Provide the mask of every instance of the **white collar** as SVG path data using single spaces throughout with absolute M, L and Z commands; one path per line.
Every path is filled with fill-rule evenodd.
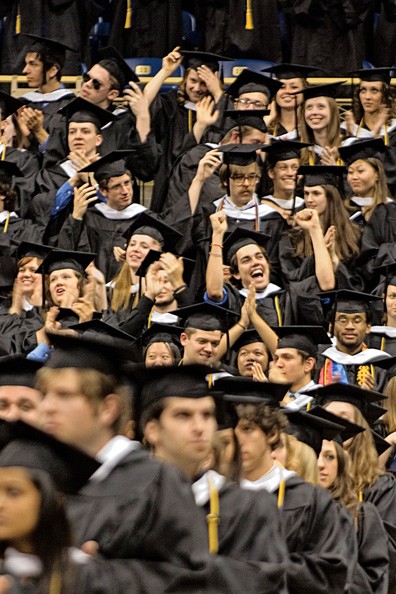
M 289 210 L 293 207 L 293 203 L 294 199 L 292 198 L 288 199 L 283 199 L 277 198 L 272 195 L 268 195 L 261 198 L 264 200 L 270 201 L 274 203 L 280 207 L 284 209 Z M 300 197 L 296 196 L 295 201 L 295 207 L 299 208 L 300 206 L 304 205 L 304 199 Z
M 256 217 L 256 203 L 258 207 L 258 215 L 260 219 L 274 212 L 274 209 L 268 205 L 258 203 L 258 199 L 257 194 L 253 194 L 253 197 L 251 201 L 245 205 L 241 207 L 236 206 L 229 198 L 228 196 L 224 196 L 213 203 L 218 209 L 223 201 L 222 209 L 227 216 L 231 218 L 236 218 L 244 220 L 254 220 Z
M 178 320 L 179 319 L 177 315 L 172 314 L 168 312 L 161 313 L 154 310 L 152 312 L 151 318 L 151 322 L 155 322 L 165 324 L 171 324 L 169 325 L 177 324 Z
M 189 110 L 196 111 L 196 104 L 190 101 L 188 101 L 184 103 L 184 107 Z
M 396 328 L 387 326 L 372 326 L 370 332 L 370 333 L 383 335 L 388 337 L 391 338 L 396 338 Z
M 115 220 L 123 220 L 130 219 L 136 216 L 147 209 L 143 206 L 139 204 L 133 203 L 124 209 L 120 211 L 115 210 L 106 204 L 102 202 L 95 204 L 95 207 L 105 218 Z
M 209 481 L 211 482 L 212 488 L 219 492 L 225 483 L 227 479 L 225 477 L 212 470 L 205 473 L 201 478 L 192 484 L 192 489 L 196 504 L 200 507 L 204 506 L 210 499 L 210 492 Z
M 296 398 L 285 405 L 285 408 L 289 410 L 298 411 L 302 409 L 305 410 L 307 407 L 308 403 L 312 402 L 313 401 L 313 397 L 311 397 L 306 394 L 299 394 Z
M 277 293 L 282 290 L 280 287 L 275 284 L 271 283 L 269 283 L 266 288 L 262 291 L 256 291 L 256 292 L 255 296 L 256 300 L 261 299 L 268 297 L 273 294 Z M 239 290 L 239 292 L 243 297 L 247 298 L 249 289 L 243 288 Z
M 71 160 L 67 160 L 60 164 L 60 166 L 65 172 L 69 177 L 73 177 L 76 173 L 76 169 L 72 167 L 72 162 Z
M 15 577 L 20 578 L 30 578 L 39 577 L 43 571 L 43 564 L 39 557 L 35 555 L 22 553 L 12 547 L 8 547 L 5 551 L 3 568 L 5 572 L 10 574 Z
M 363 365 L 367 363 L 374 363 L 374 362 L 391 356 L 390 354 L 378 349 L 370 348 L 359 352 L 354 355 L 350 355 L 339 351 L 335 345 L 325 350 L 322 354 L 324 357 L 328 358 L 334 362 L 345 365 Z
M 283 480 L 286 481 L 297 474 L 293 471 L 290 471 L 281 466 L 280 464 L 274 463 L 272 469 L 265 475 L 259 479 L 255 481 L 250 481 L 246 479 L 242 479 L 240 484 L 241 488 L 248 490 L 265 490 L 270 493 L 274 493 L 278 489 L 280 484 Z
M 31 311 L 34 307 L 26 298 L 24 295 L 22 299 L 23 305 L 23 310 L 26 311 Z
M 12 211 L 12 212 L 7 211 L 3 211 L 1 212 L 0 213 L 0 224 L 6 221 L 9 215 L 10 218 L 19 218 L 16 212 Z
M 56 90 L 49 93 L 42 93 L 37 90 L 29 92 L 22 96 L 22 99 L 27 101 L 34 102 L 54 102 L 59 100 L 65 97 L 75 97 L 74 93 L 68 89 L 60 88 Z
M 275 136 L 273 135 L 269 135 L 269 139 L 286 140 L 293 140 L 298 139 L 298 136 L 297 129 L 293 129 L 292 131 L 279 135 Z
M 122 460 L 131 452 L 141 449 L 141 445 L 139 442 L 130 440 L 124 436 L 118 435 L 114 437 L 97 453 L 96 458 L 101 464 L 98 470 L 88 479 L 93 482 L 101 482 L 109 476 L 111 472 L 118 464 Z
M 351 196 L 350 201 L 357 205 L 362 207 L 366 206 L 371 207 L 374 201 L 374 197 L 365 197 Z M 386 199 L 386 203 L 394 202 L 394 200 L 388 197 Z
M 131 291 L 130 289 L 131 294 L 137 293 L 139 289 L 139 283 L 140 285 L 139 281 L 137 284 L 131 285 Z M 108 288 L 113 288 L 115 287 L 115 283 L 114 281 L 110 281 L 104 285 Z

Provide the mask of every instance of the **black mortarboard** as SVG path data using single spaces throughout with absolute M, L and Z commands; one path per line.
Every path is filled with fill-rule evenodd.
M 213 368 L 202 365 L 180 365 L 178 366 L 154 367 L 146 368 L 140 371 L 142 386 L 139 401 L 139 408 L 144 409 L 153 403 L 163 398 L 169 397 L 196 398 L 202 398 L 211 394 L 205 377 L 213 372 Z M 139 382 L 138 373 L 137 378 Z
M 343 428 L 338 437 L 340 442 L 342 443 L 356 436 L 356 435 L 365 431 L 365 428 L 355 423 L 353 423 L 343 417 L 335 415 L 328 410 L 320 406 L 316 405 L 309 410 L 308 414 L 340 424 Z
M 78 97 L 57 111 L 57 112 L 67 117 L 68 122 L 83 123 L 87 122 L 92 123 L 100 130 L 104 126 L 110 122 L 115 121 L 116 117 L 111 111 L 103 109 L 100 107 L 80 97 Z
M 370 310 L 370 303 L 376 301 L 380 301 L 382 297 L 374 295 L 351 290 L 341 289 L 342 290 L 322 292 L 318 294 L 321 301 L 328 299 L 334 303 L 334 312 L 351 313 L 361 313 L 363 312 L 368 313 Z
M 158 342 L 172 342 L 180 347 L 180 335 L 183 331 L 182 327 L 159 323 L 153 323 L 141 336 L 139 339 L 141 342 L 143 347 L 147 349 L 151 344 Z
M 52 58 L 52 60 L 58 64 L 60 70 L 64 67 L 66 50 L 74 52 L 77 51 L 76 48 L 59 41 L 50 38 L 28 33 L 23 33 L 23 36 L 29 38 L 33 41 L 26 51 L 26 53 L 38 53 L 44 57 L 43 63 L 45 60 L 45 56 L 48 55 Z
M 364 139 L 358 140 L 349 145 L 339 147 L 339 154 L 341 158 L 347 166 L 360 159 L 366 159 L 374 157 L 374 158 L 381 159 L 381 157 L 387 150 L 386 146 L 382 138 L 372 138 L 370 139 Z
M 122 362 L 128 360 L 129 356 L 128 350 L 115 344 L 109 344 L 98 337 L 77 337 L 68 335 L 52 334 L 48 334 L 54 349 L 50 357 L 45 363 L 46 367 L 57 369 L 66 368 L 90 368 L 106 374 L 118 376 Z
M 350 76 L 359 78 L 363 81 L 371 82 L 375 82 L 379 81 L 390 85 L 391 75 L 392 71 L 396 69 L 394 67 L 387 67 L 373 68 L 361 69 L 350 72 Z
M 381 417 L 387 412 L 387 409 L 375 403 L 370 403 L 367 407 L 365 417 L 369 425 L 370 426 L 371 426 Z
M 238 314 L 235 312 L 219 306 L 204 302 L 174 310 L 172 313 L 184 320 L 184 329 L 189 328 L 193 328 L 205 331 L 214 331 L 219 330 L 223 332 L 226 332 L 231 322 Z
M 386 396 L 382 393 L 371 390 L 364 389 L 351 384 L 333 383 L 317 389 L 314 393 L 315 397 L 315 403 L 323 406 L 328 403 L 336 401 L 349 403 L 359 409 L 367 420 L 367 410 L 369 404 L 382 401 Z
M 269 382 L 257 382 L 247 377 L 239 377 L 227 376 L 216 380 L 216 389 L 220 390 L 225 393 L 224 399 L 230 402 L 248 404 L 266 404 L 272 406 L 278 406 L 283 399 L 292 384 L 284 384 Z
M 26 359 L 26 357 L 18 354 L 1 357 L 0 360 L 0 386 L 7 386 L 11 385 L 16 386 L 25 386 L 31 388 L 35 388 L 35 372 L 41 367 L 42 363 L 32 360 Z
M 22 173 L 18 166 L 13 162 L 8 161 L 4 160 L 0 160 L 0 176 L 4 176 L 10 178 L 11 180 L 12 176 L 20 177 L 24 177 L 24 173 Z
M 240 143 L 242 143 L 242 139 L 241 126 L 248 126 L 265 133 L 267 132 L 267 127 L 263 118 L 271 112 L 266 109 L 261 109 L 259 110 L 225 110 L 223 113 L 224 117 L 231 118 L 231 121 L 227 119 L 227 123 L 224 128 L 228 131 L 236 126 L 239 128 Z M 229 146 L 228 144 L 223 146 Z
M 235 80 L 227 89 L 227 94 L 228 94 L 235 99 L 244 93 L 259 92 L 264 93 L 270 102 L 282 86 L 280 82 L 267 76 L 261 74 L 248 69 L 244 69 Z
M 146 212 L 142 212 L 135 218 L 128 229 L 123 235 L 128 243 L 133 235 L 148 235 L 160 243 L 163 250 L 166 251 L 172 251 L 175 245 L 182 237 L 181 233 L 154 216 Z
M 254 244 L 265 248 L 269 238 L 269 235 L 263 233 L 249 230 L 238 226 L 234 231 L 228 234 L 223 244 L 224 262 L 225 264 L 229 264 L 232 258 L 237 252 L 238 250 L 247 245 Z
M 68 494 L 77 493 L 100 466 L 98 462 L 80 450 L 74 447 L 56 439 L 52 436 L 20 420 L 12 423 L 2 421 L 0 428 L 1 440 L 7 443 L 0 452 L 0 467 L 20 467 L 44 471 L 50 475 L 59 491 Z
M 113 47 L 109 46 L 99 50 L 99 53 L 103 59 L 99 62 L 99 65 L 107 70 L 113 77 L 117 79 L 123 89 L 130 81 L 138 83 L 139 79 L 135 73 L 126 62 L 118 51 Z
M 312 357 L 316 358 L 318 355 L 318 345 L 325 344 L 332 344 L 330 339 L 322 326 L 281 326 L 274 329 L 279 338 L 277 349 L 288 348 L 293 348 L 307 352 Z
M 285 409 L 283 412 L 286 414 L 289 423 L 286 429 L 286 434 L 293 435 L 300 441 L 311 447 L 315 452 L 318 458 L 322 447 L 322 441 L 325 439 L 331 441 L 343 430 L 343 425 L 318 416 L 313 415 L 303 411 L 294 411 Z
M 396 356 L 385 356 L 387 354 L 385 350 L 384 352 L 384 358 L 375 361 L 375 366 L 388 371 L 393 369 L 392 368 L 396 365 Z
M 294 141 L 284 140 L 272 140 L 271 144 L 264 147 L 262 150 L 267 153 L 268 157 L 268 165 L 273 166 L 279 161 L 283 161 L 291 159 L 300 159 L 301 155 L 300 154 L 301 149 L 311 146 L 311 144 Z
M 39 267 L 35 272 L 43 274 L 41 273 L 49 274 L 55 270 L 70 269 L 74 270 L 82 274 L 84 274 L 87 267 L 92 261 L 97 254 L 86 252 L 79 252 L 53 249 L 45 258 Z
M 339 88 L 342 83 L 347 81 L 340 81 L 342 82 L 331 83 L 313 86 L 308 87 L 295 92 L 289 94 L 292 95 L 302 94 L 305 101 L 309 99 L 323 96 L 331 98 L 336 98 Z
M 256 343 L 258 342 L 263 343 L 263 340 L 255 329 L 251 329 L 243 332 L 241 336 L 237 340 L 231 347 L 233 351 L 237 352 L 243 347 L 247 345 Z
M 266 72 L 274 74 L 278 79 L 282 80 L 286 80 L 296 78 L 306 79 L 310 72 L 318 71 L 319 69 L 312 66 L 284 63 L 276 65 L 272 66 L 262 69 L 262 72 Z
M 153 263 L 159 260 L 162 254 L 166 253 L 165 252 L 154 250 L 149 250 L 145 258 L 142 262 L 139 268 L 136 272 L 136 276 L 141 277 L 146 275 L 149 267 Z M 183 275 L 184 281 L 188 284 L 191 278 L 194 268 L 196 261 L 188 258 L 182 257 L 183 263 Z
M 93 337 L 97 337 L 100 339 L 104 339 L 109 344 L 119 344 L 120 347 L 124 346 L 126 347 L 135 341 L 135 337 L 123 331 L 118 328 L 99 319 L 95 319 L 70 326 L 70 329 L 77 331 L 82 336 L 86 338 Z
M 81 173 L 86 173 L 93 172 L 96 180 L 99 184 L 102 180 L 114 177 L 119 177 L 127 173 L 128 169 L 125 163 L 124 159 L 133 153 L 133 150 L 116 150 L 109 153 L 80 170 Z
M 310 166 L 301 166 L 296 174 L 305 176 L 304 177 L 303 185 L 308 186 L 332 185 L 339 189 L 343 177 L 346 172 L 346 168 L 342 166 L 337 166 L 314 165 Z
M 214 72 L 218 72 L 220 67 L 219 64 L 220 61 L 233 61 L 233 58 L 226 57 L 216 54 L 207 52 L 197 51 L 193 51 L 181 50 L 180 53 L 184 57 L 183 64 L 186 69 L 190 68 L 196 71 L 198 67 L 205 66 L 209 68 Z
M 0 91 L 0 99 L 1 119 L 3 120 L 15 112 L 22 107 L 24 107 L 24 103 L 18 99 L 13 97 L 4 91 Z
M 242 144 L 238 143 L 234 144 L 232 143 L 221 146 L 216 149 L 219 152 L 223 153 L 223 163 L 229 165 L 247 166 L 257 161 L 256 151 L 261 149 L 267 145 L 260 145 Z
M 236 411 L 233 403 L 229 401 L 224 399 L 224 394 L 214 393 L 211 395 L 214 397 L 216 404 L 216 410 L 217 430 L 219 431 L 227 429 L 234 429 L 238 423 L 238 415 Z
M 378 456 L 381 456 L 384 452 L 393 447 L 393 445 L 388 442 L 379 435 L 375 430 L 371 430 L 371 434 L 373 438 L 374 444 L 377 451 Z
M 53 249 L 53 247 L 30 242 L 26 241 L 22 241 L 19 245 L 17 251 L 17 256 L 18 260 L 19 260 L 25 257 L 29 257 L 41 259 L 43 260 Z

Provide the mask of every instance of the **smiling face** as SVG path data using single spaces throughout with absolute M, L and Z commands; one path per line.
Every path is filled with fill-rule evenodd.
M 200 78 L 197 71 L 189 68 L 185 83 L 185 91 L 189 101 L 193 103 L 197 103 L 199 101 L 205 96 L 209 94 L 206 84 Z
M 162 286 L 161 292 L 157 295 L 155 301 L 156 305 L 162 306 L 162 307 L 170 305 L 174 300 L 174 288 L 167 274 L 164 270 L 159 270 L 157 274 L 157 280 Z
M 268 175 L 273 182 L 274 186 L 274 190 L 273 192 L 274 196 L 285 193 L 291 193 L 295 188 L 296 184 L 297 172 L 300 164 L 300 160 L 296 158 L 276 162 L 276 164 L 268 170 Z
M 256 244 L 251 244 L 242 247 L 236 252 L 237 266 L 237 273 L 233 276 L 238 280 L 240 280 L 243 288 L 248 288 L 252 282 L 254 283 L 256 290 L 261 291 L 265 289 L 269 283 L 270 273 L 269 264 L 261 248 Z
M 279 90 L 276 95 L 276 102 L 281 108 L 288 109 L 295 108 L 296 101 L 299 106 L 303 100 L 303 93 L 294 96 L 289 94 L 302 90 L 304 88 L 303 84 L 303 80 L 299 78 L 294 78 L 290 79 L 280 79 L 280 82 L 282 82 L 282 86 Z
M 240 375 L 244 377 L 253 377 L 253 365 L 255 362 L 259 363 L 264 371 L 266 371 L 268 364 L 268 354 L 264 344 L 261 342 L 258 342 L 245 345 L 239 349 L 237 359 L 237 365 Z
M 147 367 L 170 366 L 174 364 L 173 356 L 168 344 L 163 342 L 156 342 L 149 345 L 146 352 L 145 361 L 145 366 Z
M 136 272 L 147 255 L 150 250 L 155 250 L 160 251 L 161 247 L 159 243 L 149 235 L 134 234 L 130 240 L 126 252 L 126 261 L 132 271 Z
M 323 440 L 322 447 L 318 460 L 318 465 L 320 476 L 320 484 L 323 488 L 328 489 L 333 485 L 337 477 L 338 469 L 338 462 L 336 448 L 333 441 Z
M 23 258 L 20 262 L 18 268 L 17 279 L 20 281 L 23 295 L 27 297 L 31 296 L 34 291 L 41 291 L 41 274 L 36 274 L 35 270 L 36 271 L 42 261 L 35 257 L 33 258 Z
M 307 125 L 314 131 L 321 131 L 325 129 L 329 126 L 331 118 L 331 112 L 329 104 L 326 97 L 319 97 L 306 100 L 304 108 L 304 115 Z
M 184 354 L 183 358 L 184 364 L 193 364 L 197 363 L 209 365 L 214 361 L 220 344 L 221 336 L 221 331 L 219 330 L 208 331 L 188 328 L 186 331 L 181 334 L 180 340 L 181 344 L 184 348 Z
M 378 180 L 378 174 L 372 165 L 363 159 L 359 159 L 351 164 L 348 168 L 347 179 L 348 184 L 350 185 L 355 195 L 362 197 L 369 197 L 373 196 L 375 185 Z
M 327 207 L 327 199 L 325 189 L 321 186 L 304 186 L 304 199 L 306 207 L 311 209 L 315 209 L 321 216 L 325 211 Z
M 370 114 L 370 115 L 376 113 L 379 109 L 383 101 L 383 89 L 381 81 L 374 81 L 370 82 L 366 81 L 361 81 L 359 89 L 359 96 L 364 112 Z
M 62 269 L 60 270 L 56 270 L 50 273 L 49 278 L 49 289 L 51 298 L 54 305 L 61 307 L 66 294 L 72 295 L 73 301 L 77 301 L 80 295 L 79 282 L 79 278 L 75 270 L 71 269 Z

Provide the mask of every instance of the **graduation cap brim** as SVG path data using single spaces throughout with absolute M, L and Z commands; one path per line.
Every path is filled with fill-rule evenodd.
M 305 101 L 312 98 L 323 97 L 336 98 L 338 92 L 339 86 L 348 81 L 340 81 L 340 82 L 324 84 L 321 85 L 311 86 L 295 92 L 289 94 L 292 96 L 295 95 L 302 94 Z
M 212 331 L 219 330 L 224 332 L 231 326 L 233 322 L 239 315 L 237 312 L 218 306 L 204 302 L 181 308 L 170 312 L 180 318 L 184 321 L 184 328 L 194 328 L 206 331 Z
M 289 424 L 286 429 L 286 433 L 296 436 L 298 440 L 308 445 L 313 448 L 317 456 L 319 456 L 324 438 L 330 442 L 343 431 L 343 425 L 318 416 L 312 415 L 307 412 L 301 411 L 294 411 L 286 409 L 283 412 L 287 417 Z
M 107 339 L 113 339 L 130 343 L 134 342 L 137 338 L 99 319 L 94 319 L 89 321 L 70 326 L 71 329 L 76 331 L 83 336 L 88 332 L 87 336 L 94 334 Z
M 367 407 L 364 415 L 369 425 L 370 426 L 371 426 L 381 417 L 387 412 L 387 409 L 375 403 L 370 403 Z
M 267 126 L 263 118 L 268 115 L 269 115 L 270 111 L 266 109 L 262 109 L 258 110 L 225 110 L 222 115 L 227 118 L 224 128 L 228 131 L 238 126 L 239 128 L 243 126 L 248 126 L 265 133 L 267 132 Z
M 223 243 L 224 263 L 229 264 L 232 258 L 237 252 L 238 250 L 247 245 L 256 245 L 265 248 L 270 238 L 269 235 L 240 227 L 237 227 L 235 230 L 227 234 L 224 242 Z
M 255 329 L 245 330 L 232 346 L 231 348 L 234 352 L 238 352 L 243 347 L 251 344 L 260 343 L 265 344 L 263 340 Z
M 159 260 L 160 258 L 165 252 L 161 251 L 154 250 L 150 250 L 141 264 L 139 268 L 136 272 L 136 276 L 141 277 L 145 276 L 151 264 Z M 182 256 L 183 268 L 183 275 L 184 281 L 188 284 L 190 279 L 193 272 L 196 261 Z M 176 258 L 178 256 L 175 254 Z
M 138 232 L 142 228 L 146 228 L 144 233 L 143 230 L 140 234 L 148 235 L 157 241 L 159 241 L 159 234 L 161 238 L 161 246 L 164 251 L 172 251 L 175 245 L 183 236 L 180 232 L 174 229 L 162 221 L 145 212 L 142 212 L 135 218 L 123 235 L 127 243 L 128 244 L 132 236 Z M 157 232 L 150 236 L 150 228 Z
M 310 356 L 317 357 L 318 345 L 330 345 L 332 344 L 331 340 L 322 326 L 280 326 L 272 329 L 277 333 L 279 340 L 277 349 L 292 348 L 307 352 Z
M 367 420 L 367 411 L 370 406 L 379 402 L 380 402 L 387 397 L 383 394 L 372 390 L 367 390 L 350 384 L 335 383 L 319 388 L 314 391 L 315 403 L 324 406 L 329 403 L 334 402 L 345 402 L 354 406 L 360 410 Z
M 0 176 L 4 176 L 10 178 L 14 177 L 12 176 L 19 177 L 24 177 L 24 174 L 14 162 L 12 162 L 4 160 L 0 160 Z
M 290 383 L 258 382 L 253 381 L 252 378 L 242 377 L 227 376 L 216 381 L 216 389 L 221 390 L 224 394 L 224 399 L 230 402 L 244 404 L 266 404 L 272 406 L 278 406 L 287 393 L 291 386 Z
M 267 153 L 269 163 L 273 165 L 277 162 L 296 158 L 300 159 L 301 155 L 300 151 L 304 148 L 311 146 L 312 144 L 285 140 L 283 141 L 273 140 L 270 144 L 263 148 L 263 152 Z
M 261 70 L 262 72 L 266 72 L 274 74 L 279 80 L 286 80 L 296 78 L 306 79 L 310 73 L 317 71 L 321 69 L 311 66 L 303 65 L 287 63 L 283 63 L 273 66 L 267 67 Z
M 23 386 L 35 389 L 35 374 L 42 365 L 40 362 L 28 359 L 22 355 L 17 354 L 13 355 L 10 355 L 0 358 L 0 386 Z
M 214 72 L 219 71 L 219 62 L 226 61 L 234 61 L 234 59 L 223 56 L 218 54 L 206 52 L 196 51 L 180 50 L 180 53 L 183 57 L 183 64 L 186 69 L 189 68 L 196 70 L 201 66 L 206 66 Z
M 380 456 L 385 452 L 391 448 L 393 448 L 393 444 L 389 443 L 379 435 L 376 431 L 371 429 L 371 434 L 373 438 L 374 444 L 377 451 L 378 456 Z
M 375 68 L 359 69 L 348 73 L 350 76 L 355 78 L 359 78 L 363 81 L 370 82 L 382 82 L 390 84 L 391 76 L 392 71 L 396 70 L 395 66 L 390 67 L 383 67 Z
M 352 438 L 366 430 L 365 428 L 355 423 L 353 423 L 343 417 L 335 415 L 326 409 L 321 406 L 317 405 L 308 410 L 308 414 L 340 424 L 343 428 L 339 436 L 342 442 L 344 442 Z
M 98 106 L 80 97 L 78 97 L 57 111 L 66 117 L 69 122 L 83 123 L 86 122 L 95 124 L 98 129 L 99 129 L 111 122 L 116 120 L 117 118 L 113 113 Z
M 53 247 L 45 245 L 38 244 L 26 241 L 22 241 L 19 245 L 17 251 L 17 257 L 19 261 L 23 258 L 28 257 L 36 258 L 44 260 L 47 255 L 53 250 Z
M 223 153 L 223 163 L 229 165 L 247 166 L 257 161 L 257 156 L 256 152 L 267 145 L 261 144 L 262 145 L 240 144 L 242 143 L 235 144 L 232 143 L 221 146 L 216 149 L 218 152 Z
M 94 173 L 95 179 L 99 182 L 104 179 L 108 179 L 112 177 L 119 177 L 127 173 L 128 169 L 124 160 L 126 158 L 135 152 L 134 150 L 115 150 L 80 170 L 81 173 Z
M 175 342 L 180 342 L 180 336 L 183 331 L 183 328 L 179 326 L 159 323 L 155 322 L 138 338 L 144 348 L 146 348 L 151 344 L 157 342 L 163 342 L 163 339 L 165 336 Z
M 83 274 L 88 266 L 93 260 L 97 254 L 86 252 L 79 252 L 53 249 L 45 258 L 35 273 L 48 274 L 56 270 L 71 269 Z
M 34 52 L 38 52 L 40 50 L 40 46 L 44 49 L 49 52 L 64 53 L 68 50 L 73 52 L 77 52 L 78 50 L 70 45 L 51 38 L 28 33 L 20 33 L 24 36 L 32 40 L 31 46 L 27 49 L 26 53 Z
M 332 185 L 337 187 L 339 185 L 347 171 L 346 167 L 342 166 L 329 166 L 321 165 L 317 166 L 313 165 L 311 166 L 301 166 L 296 174 L 304 176 L 303 184 L 306 186 Z
M 353 313 L 367 312 L 370 308 L 370 304 L 383 299 L 380 296 L 354 291 L 343 289 L 336 291 L 332 291 L 322 292 L 317 295 L 322 300 L 329 300 L 330 303 L 337 305 L 336 312 Z
M 211 394 L 214 397 L 216 405 L 216 409 L 217 431 L 220 431 L 228 429 L 235 429 L 239 421 L 237 412 L 233 403 L 224 399 L 224 393 L 215 393 Z
M 138 77 L 134 71 L 130 67 L 126 62 L 118 51 L 114 47 L 108 46 L 109 47 L 101 48 L 99 51 L 100 56 L 104 59 L 114 60 L 117 64 L 121 70 L 125 78 L 125 84 L 132 82 L 139 83 L 140 81 Z M 123 82 L 122 80 L 118 82 Z
M 74 447 L 56 439 L 52 436 L 20 420 L 12 423 L 2 422 L 0 426 L 1 441 L 4 446 L 0 452 L 0 467 L 8 467 L 12 466 L 45 471 L 52 477 L 56 486 L 61 492 L 71 494 L 76 493 L 81 489 L 96 470 L 100 467 L 100 463 L 80 450 Z
M 379 158 L 388 150 L 382 138 L 374 138 L 367 140 L 358 140 L 346 146 L 339 147 L 339 154 L 341 159 L 348 165 L 349 165 L 360 159 Z
M 24 103 L 18 99 L 14 97 L 3 91 L 0 91 L 1 120 L 5 119 L 14 113 L 20 108 L 24 107 Z
M 282 84 L 277 80 L 245 68 L 227 89 L 227 94 L 228 94 L 235 99 L 244 93 L 255 92 L 260 92 L 265 94 L 270 102 L 279 89 L 282 88 Z

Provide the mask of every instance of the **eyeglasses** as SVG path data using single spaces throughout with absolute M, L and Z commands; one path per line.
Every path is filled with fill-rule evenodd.
M 351 316 L 341 315 L 334 321 L 342 326 L 346 326 L 348 323 L 352 323 L 353 326 L 357 326 L 368 323 L 367 322 L 367 320 L 363 317 L 359 315 L 355 315 Z
M 231 178 L 236 185 L 241 187 L 244 183 L 246 179 L 247 180 L 249 184 L 253 184 L 257 182 L 259 178 L 260 177 L 256 174 L 251 174 L 247 175 L 238 174 L 231 176 Z
M 87 73 L 84 73 L 82 77 L 84 83 L 88 83 L 88 82 L 92 81 L 92 85 L 95 90 L 99 90 L 102 86 L 104 84 L 100 81 L 94 78 L 90 78 L 92 77 Z
M 258 109 L 266 109 L 268 104 L 264 104 L 263 102 L 259 101 L 253 101 L 246 99 L 237 99 L 236 98 L 235 103 L 240 103 L 243 105 L 249 106 L 252 105 Z

